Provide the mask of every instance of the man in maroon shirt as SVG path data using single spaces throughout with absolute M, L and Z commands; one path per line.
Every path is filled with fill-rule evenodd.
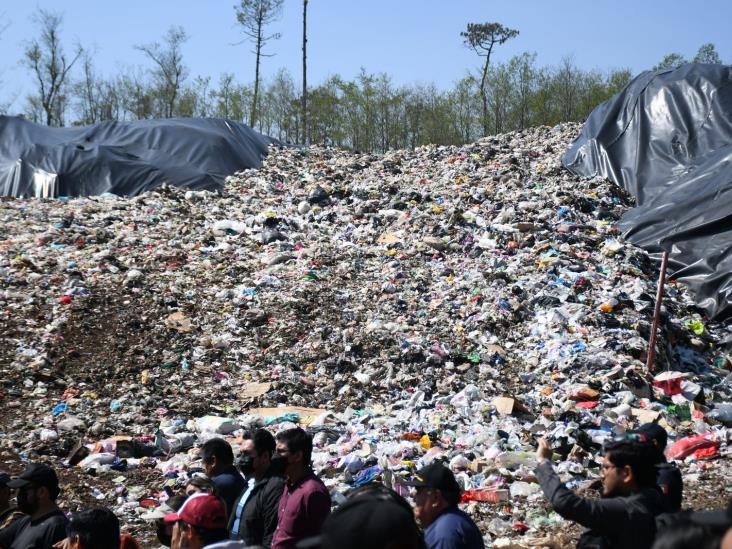
M 312 439 L 302 428 L 294 428 L 280 432 L 276 437 L 276 450 L 282 460 L 286 462 L 284 473 L 287 479 L 279 505 L 278 516 L 278 525 L 273 537 L 271 549 L 294 549 L 298 541 L 320 534 L 323 523 L 330 513 L 331 501 L 329 492 L 322 482 L 314 473 L 311 468 Z

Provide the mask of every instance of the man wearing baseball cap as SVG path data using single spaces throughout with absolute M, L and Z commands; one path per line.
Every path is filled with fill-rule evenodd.
M 483 537 L 477 526 L 467 514 L 458 508 L 461 490 L 452 472 L 441 463 L 433 463 L 418 471 L 415 480 L 407 484 L 416 487 L 415 502 L 415 515 L 417 520 L 424 529 L 424 540 L 428 549 L 484 549 Z
M 176 549 L 235 549 L 244 547 L 243 543 L 227 541 L 227 516 L 224 502 L 216 496 L 202 493 L 191 495 L 177 512 L 168 514 L 164 519 L 165 523 L 174 524 L 171 548 Z
M 27 515 L 17 520 L 0 532 L 0 549 L 25 549 L 29 547 L 41 549 L 51 549 L 54 544 L 66 538 L 66 527 L 68 520 L 55 503 L 60 492 L 58 477 L 52 468 L 44 464 L 33 463 L 28 465 L 24 472 L 16 479 L 6 482 L 9 488 L 18 490 L 17 497 L 18 509 Z
M 660 425 L 653 423 L 644 423 L 631 432 L 642 435 L 656 446 L 660 450 L 659 455 L 660 462 L 656 464 L 657 474 L 657 484 L 663 495 L 663 501 L 665 512 L 677 512 L 681 510 L 683 486 L 683 482 L 681 473 L 677 466 L 666 461 L 664 453 L 668 439 L 668 435 L 665 429 Z

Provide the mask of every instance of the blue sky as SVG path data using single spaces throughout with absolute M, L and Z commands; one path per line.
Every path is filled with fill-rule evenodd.
M 512 0 L 310 0 L 308 15 L 309 44 L 308 79 L 313 85 L 336 73 L 350 79 L 363 67 L 370 72 L 387 72 L 397 84 L 433 82 L 444 89 L 481 64 L 478 56 L 463 46 L 459 34 L 469 22 L 496 21 L 520 31 L 520 36 L 497 49 L 494 57 L 500 61 L 525 51 L 537 52 L 539 65 L 557 65 L 565 55 L 573 55 L 578 66 L 587 69 L 630 68 L 635 74 L 657 63 L 666 53 L 677 51 L 690 58 L 702 43 L 714 42 L 724 62 L 732 62 L 732 34 L 728 31 L 732 15 L 732 1 L 704 0 L 691 8 L 689 2 L 676 0 Z M 11 110 L 22 109 L 22 97 L 32 89 L 30 75 L 20 64 L 24 47 L 37 29 L 30 19 L 37 7 L 64 14 L 63 38 L 68 52 L 75 41 L 96 50 L 95 60 L 100 71 L 109 77 L 123 67 L 148 66 L 143 54 L 132 46 L 159 40 L 171 25 L 182 25 L 191 38 L 184 46 L 184 57 L 192 76 L 208 75 L 215 83 L 222 72 L 233 72 L 240 83 L 254 80 L 254 59 L 249 44 L 233 45 L 243 38 L 235 23 L 233 0 L 127 0 L 121 3 L 102 0 L 38 0 L 31 2 L 1 0 L 0 11 L 9 25 L 0 37 L 0 102 L 18 96 Z M 265 78 L 285 66 L 298 82 L 301 77 L 301 0 L 285 0 L 282 18 L 269 29 L 283 34 L 281 39 L 270 43 L 267 50 L 276 56 L 264 59 L 262 69 Z

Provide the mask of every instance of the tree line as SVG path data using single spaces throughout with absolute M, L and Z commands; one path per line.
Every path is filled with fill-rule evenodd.
M 271 78 L 262 82 L 260 64 L 267 57 L 266 44 L 280 37 L 265 30 L 281 13 L 282 0 L 240 0 L 235 9 L 236 19 L 257 60 L 254 82 L 240 82 L 233 73 L 222 74 L 215 82 L 208 76 L 191 76 L 182 52 L 188 37 L 184 28 L 172 26 L 160 40 L 133 46 L 145 55 L 147 66 L 121 70 L 119 74 L 104 78 L 94 65 L 93 53 L 77 45 L 69 51 L 61 40 L 63 15 L 38 9 L 35 21 L 39 32 L 26 48 L 23 63 L 33 76 L 37 89 L 26 97 L 23 114 L 32 121 L 52 126 L 84 125 L 106 120 L 132 120 L 179 117 L 219 117 L 247 123 L 258 131 L 286 142 L 329 144 L 358 150 L 382 152 L 393 148 L 410 148 L 430 143 L 443 145 L 469 143 L 485 135 L 584 119 L 594 107 L 622 89 L 632 77 L 629 69 L 583 71 L 567 56 L 555 67 L 538 66 L 536 53 L 523 53 L 501 62 L 490 61 L 496 48 L 519 33 L 497 23 L 470 23 L 460 37 L 483 61 L 475 74 L 469 71 L 450 89 L 440 89 L 433 84 L 396 85 L 387 73 L 370 73 L 363 69 L 352 80 L 335 75 L 314 86 L 307 86 L 307 0 L 303 0 L 302 82 L 300 87 L 287 69 L 281 69 Z M 693 62 L 720 62 L 713 44 L 703 44 Z M 669 68 L 688 62 L 679 54 L 668 54 L 655 68 Z

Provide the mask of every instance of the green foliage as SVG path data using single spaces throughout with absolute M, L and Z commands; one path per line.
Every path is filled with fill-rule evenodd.
M 286 142 L 322 143 L 362 151 L 380 152 L 429 144 L 456 145 L 474 141 L 488 134 L 584 119 L 594 107 L 622 89 L 631 78 L 628 69 L 605 72 L 581 70 L 569 56 L 556 67 L 539 67 L 535 53 L 526 53 L 468 72 L 448 90 L 439 89 L 434 84 L 398 85 L 386 73 L 370 73 L 363 69 L 351 80 L 335 75 L 307 89 L 307 126 L 303 126 L 302 93 L 289 72 L 283 68 L 265 82 L 242 83 L 231 73 L 222 74 L 216 82 L 204 75 L 189 79 L 182 52 L 187 36 L 182 28 L 172 27 L 161 41 L 137 47 L 147 56 L 147 67 L 122 67 L 117 75 L 107 77 L 95 70 L 92 55 L 84 55 L 76 68 L 77 78 L 59 90 L 54 103 L 54 123 L 62 123 L 64 113 L 73 115 L 72 124 L 88 124 L 103 120 L 131 120 L 170 117 L 218 117 L 249 123 L 256 112 L 253 128 Z M 495 24 L 469 25 L 464 36 L 466 43 L 482 56 L 489 49 L 517 35 L 516 31 Z M 27 113 L 31 119 L 45 122 L 47 113 L 39 94 L 28 96 Z M 42 44 L 26 53 L 26 61 L 44 55 Z M 706 46 L 699 49 L 708 59 L 715 50 Z M 258 4 L 252 0 L 238 6 Z M 57 39 L 55 51 L 62 51 Z
M 716 49 L 716 46 L 712 43 L 704 43 L 698 50 L 693 60 L 694 63 L 700 63 L 721 64 L 722 62 L 720 57 Z
M 670 53 L 665 56 L 661 61 L 661 62 L 654 66 L 652 70 L 674 69 L 688 63 L 688 61 L 681 54 L 677 53 Z

